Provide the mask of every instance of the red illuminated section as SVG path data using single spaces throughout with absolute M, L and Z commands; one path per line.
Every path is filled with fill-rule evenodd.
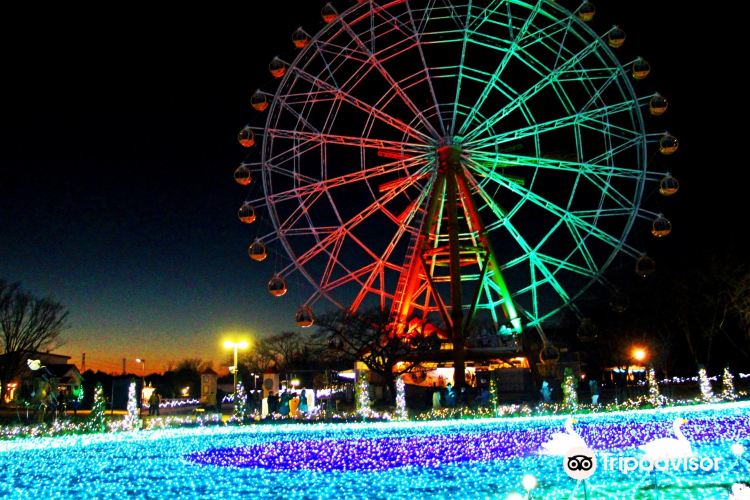
M 483 281 L 491 280 L 502 297 L 502 315 L 513 324 L 515 330 L 520 332 L 520 322 L 481 218 L 471 195 L 471 181 L 467 176 L 461 163 L 462 151 L 459 146 L 445 145 L 436 150 L 438 172 L 430 193 L 420 232 L 407 252 L 407 264 L 399 279 L 391 312 L 395 335 L 412 336 L 424 330 L 436 331 L 436 327 L 426 320 L 429 314 L 439 312 L 446 329 L 438 331 L 441 337 L 455 339 L 462 336 L 466 321 L 463 315 L 464 304 L 470 304 L 468 322 L 472 322 Z M 462 297 L 463 274 L 478 276 L 476 297 Z

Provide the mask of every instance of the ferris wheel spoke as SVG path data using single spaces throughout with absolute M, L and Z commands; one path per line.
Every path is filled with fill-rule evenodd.
M 621 68 L 607 68 L 605 71 L 606 77 L 601 85 L 595 87 L 595 91 L 591 95 L 590 100 L 581 107 L 581 111 L 584 112 L 594 105 L 601 99 L 603 94 L 613 83 L 617 82 L 620 75 Z M 586 78 L 583 74 L 575 77 L 583 81 L 593 81 L 593 77 Z
M 339 266 L 344 269 L 346 275 L 352 276 L 352 272 L 342 263 L 339 260 L 339 255 L 344 242 L 346 238 L 344 234 L 342 237 L 336 239 L 336 240 L 332 246 L 330 251 L 327 250 L 329 257 L 327 261 L 326 266 L 321 276 L 319 284 L 321 289 L 326 290 L 333 271 L 336 266 Z
M 614 177 L 631 179 L 639 183 L 644 177 L 644 172 L 632 169 L 620 168 L 606 164 L 595 164 L 591 162 L 577 162 L 499 153 L 485 155 L 481 154 L 471 155 L 474 161 L 483 164 L 485 168 L 494 170 L 500 168 L 525 167 L 531 169 L 539 168 L 562 172 L 571 172 L 582 176 L 595 186 L 608 198 L 620 206 L 630 210 L 632 206 L 632 200 L 622 193 L 611 184 L 610 180 Z M 603 160 L 612 160 L 607 155 Z M 516 179 L 512 176 L 505 176 L 509 179 Z
M 275 139 L 291 139 L 296 141 L 311 142 L 318 145 L 331 144 L 341 145 L 362 148 L 372 148 L 382 150 L 391 150 L 400 151 L 409 154 L 417 155 L 425 151 L 427 147 L 423 144 L 403 142 L 352 136 L 348 136 L 324 133 L 315 133 L 296 130 L 275 129 L 271 128 L 266 130 L 266 135 Z
M 433 78 L 424 53 L 422 37 L 421 36 L 422 32 L 417 27 L 415 21 L 414 14 L 408 1 L 406 3 L 406 7 L 409 17 L 409 21 L 413 29 L 419 55 L 427 78 L 427 82 L 431 98 L 436 110 L 440 108 L 440 107 L 436 92 L 433 83 Z M 443 134 L 447 132 L 443 119 L 439 119 L 439 123 Z
M 431 190 L 429 185 L 422 190 L 419 195 L 406 211 L 406 215 L 403 215 L 395 220 L 399 225 L 394 235 L 391 239 L 382 255 L 377 258 L 377 265 L 372 271 L 365 281 L 366 287 L 361 290 L 357 295 L 352 303 L 352 309 L 357 310 L 367 294 L 365 288 L 371 288 L 373 282 L 383 270 L 386 266 L 400 274 L 403 272 L 403 267 L 390 264 L 390 259 L 393 252 L 400 241 L 409 228 L 410 223 L 416 214 L 421 208 Z M 381 287 L 384 286 L 381 277 Z M 386 295 L 383 289 L 381 294 Z
M 453 101 L 453 108 L 450 126 L 450 131 L 451 135 L 455 135 L 456 122 L 458 114 L 458 110 L 461 94 L 461 87 L 464 74 L 464 69 L 466 57 L 468 38 L 469 40 L 469 25 L 471 21 L 472 0 L 468 0 L 466 18 L 464 21 L 462 30 L 463 36 L 459 66 L 454 100 Z
M 279 232 L 286 234 L 287 231 L 298 226 L 297 226 L 303 218 L 306 218 L 310 207 L 322 196 L 323 192 L 313 192 L 304 200 L 299 200 L 299 202 L 293 211 L 286 217 L 282 220 L 278 218 L 277 223 Z
M 276 100 L 287 112 L 291 114 L 296 118 L 297 122 L 302 124 L 305 128 L 314 133 L 320 133 L 320 130 L 318 129 L 312 124 L 300 113 L 296 110 L 290 101 L 288 101 L 286 97 L 282 97 Z M 305 105 L 309 103 L 311 99 L 313 99 L 318 96 L 313 96 L 308 94 L 304 103 Z
M 491 0 L 485 9 L 481 9 L 481 14 L 473 16 L 472 22 L 467 23 L 469 28 L 473 31 L 478 31 L 481 26 L 497 13 L 500 7 L 504 6 L 509 7 L 509 2 L 506 0 Z
M 579 113 L 575 113 L 552 120 L 535 124 L 501 133 L 483 137 L 475 137 L 474 139 L 465 141 L 464 144 L 467 150 L 473 150 L 490 147 L 494 148 L 498 144 L 531 137 L 537 137 L 543 133 L 591 121 L 595 121 L 607 116 L 631 111 L 639 106 L 637 100 L 629 100 L 615 104 L 604 106 Z M 633 136 L 641 136 L 635 131 L 631 131 Z
M 299 185 L 291 189 L 276 192 L 268 195 L 267 200 L 272 203 L 281 203 L 304 197 L 316 192 L 325 192 L 340 187 L 375 178 L 379 176 L 397 173 L 404 171 L 416 166 L 421 166 L 425 165 L 427 160 L 422 156 L 418 156 L 403 160 L 399 160 L 378 165 L 339 176 Z M 295 176 L 291 172 L 290 177 Z
M 424 114 L 416 105 L 377 58 L 351 26 L 344 18 L 340 17 L 342 27 L 349 35 L 362 52 L 367 53 L 369 64 L 373 66 L 380 74 L 383 78 L 425 128 L 435 137 L 439 136 L 437 131 Z M 382 6 L 379 8 L 386 8 L 386 6 Z M 393 2 L 397 4 L 402 2 Z
M 413 174 L 409 176 L 413 182 L 406 182 L 399 186 L 387 191 L 364 209 L 344 223 L 334 232 L 322 239 L 315 245 L 299 256 L 297 260 L 299 265 L 303 265 L 324 249 L 328 247 L 335 242 L 336 238 L 342 237 L 382 208 L 402 193 L 423 175 L 427 171 L 424 167 Z
M 335 87 L 300 68 L 295 68 L 294 72 L 307 82 L 331 94 L 332 98 L 343 101 L 389 125 L 398 130 L 421 142 L 429 141 L 429 136 L 417 130 L 400 120 L 392 116 L 377 108 L 372 106 L 357 98 L 350 93 Z
M 470 172 L 464 169 L 465 174 L 469 183 L 479 195 L 496 218 L 497 220 L 502 221 L 502 227 L 508 232 L 519 247 L 523 252 L 523 256 L 502 266 L 503 270 L 519 264 L 526 260 L 530 261 L 532 265 L 536 267 L 544 278 L 545 282 L 551 286 L 563 301 L 567 302 L 571 299 L 565 290 L 544 262 L 535 257 L 536 252 L 526 240 L 520 231 L 516 228 L 511 219 L 505 211 L 501 209 L 492 196 L 481 186 Z M 518 292 L 512 292 L 514 296 Z
M 620 248 L 622 244 L 619 240 L 596 226 L 572 213 L 567 211 L 558 205 L 538 195 L 527 188 L 523 187 L 516 183 L 493 171 L 489 170 L 474 162 L 472 162 L 482 175 L 519 196 L 532 202 L 544 209 L 556 217 L 562 219 L 574 224 L 585 232 L 595 237 L 616 249 Z
M 512 167 L 518 167 L 539 168 L 552 170 L 578 173 L 600 177 L 618 177 L 632 179 L 641 179 L 645 174 L 642 170 L 597 163 L 589 161 L 581 162 L 544 158 L 506 153 L 495 153 L 485 152 L 474 153 L 469 151 L 471 159 L 489 169 Z
M 607 217 L 629 217 L 633 213 L 632 207 L 619 207 L 615 208 L 602 208 L 587 210 L 578 210 L 570 212 L 577 217 L 583 219 L 595 219 Z
M 570 253 L 565 261 L 569 261 L 574 254 L 578 253 L 583 259 L 590 273 L 594 275 L 598 274 L 600 270 L 590 252 L 585 240 L 581 235 L 579 227 L 567 220 L 565 220 L 566 226 L 576 245 L 574 249 Z M 547 234 L 550 235 L 555 230 L 553 229 Z M 541 242 L 539 246 L 540 248 L 542 246 Z
M 536 0 L 536 3 L 530 13 L 516 35 L 511 37 L 512 39 L 510 46 L 505 52 L 493 75 L 488 80 L 474 105 L 472 106 L 459 131 L 458 135 L 463 135 L 476 117 L 476 113 L 481 109 L 491 92 L 501 80 L 501 76 L 509 62 L 516 54 L 520 42 L 526 35 L 536 16 L 540 9 L 540 6 L 543 0 Z M 452 129 L 454 128 L 459 97 L 457 89 L 456 99 L 454 106 L 454 111 Z M 509 29 L 512 29 L 512 18 L 509 16 Z M 463 67 L 463 57 L 462 55 L 461 67 Z M 464 36 L 468 39 L 468 33 Z M 459 79 L 459 88 L 460 86 L 460 77 Z
M 326 252 L 329 256 L 328 263 L 320 281 L 320 287 L 325 290 L 328 291 L 346 282 L 350 281 L 347 276 L 358 278 L 367 273 L 366 268 L 371 269 L 372 273 L 377 273 L 381 271 L 383 266 L 383 259 L 378 256 L 351 231 L 346 231 L 343 237 L 337 240 L 334 244 L 332 250 Z M 373 264 L 366 265 L 358 271 L 352 271 L 340 261 L 339 256 L 341 252 L 343 244 L 347 238 L 352 241 L 357 245 L 373 260 Z M 333 270 L 338 265 L 344 272 L 344 277 L 340 278 L 333 284 L 330 281 Z M 366 282 L 360 282 L 363 288 L 370 288 L 371 283 Z
M 306 141 L 296 143 L 289 148 L 282 151 L 275 155 L 271 154 L 263 163 L 263 168 L 270 173 L 275 173 L 292 178 L 296 180 L 302 180 L 308 182 L 317 182 L 317 179 L 299 173 L 294 166 L 291 169 L 284 166 L 290 163 L 294 165 L 298 158 L 320 147 L 320 143 L 312 140 L 304 140 Z
M 523 105 L 530 99 L 544 89 L 553 83 L 570 68 L 579 63 L 598 48 L 601 42 L 597 40 L 588 45 L 583 49 L 564 61 L 562 65 L 552 70 L 540 80 L 494 114 L 482 124 L 471 131 L 464 137 L 465 141 L 470 142 L 479 135 L 491 130 L 496 124 Z
M 360 279 L 375 267 L 375 263 L 371 263 L 353 271 L 347 271 L 339 278 L 334 281 L 321 286 L 321 290 L 328 294 L 340 287 L 349 283 L 355 282 L 360 286 L 364 288 L 364 282 Z

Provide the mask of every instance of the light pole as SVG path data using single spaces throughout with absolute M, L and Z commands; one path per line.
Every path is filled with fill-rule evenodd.
M 141 364 L 142 366 L 142 378 L 141 401 L 141 408 L 146 401 L 146 397 L 145 396 L 146 392 L 145 387 L 146 389 L 145 372 L 145 362 L 146 360 L 142 358 L 135 358 L 136 362 Z
M 228 340 L 224 342 L 224 347 L 228 349 L 233 349 L 233 369 L 232 369 L 234 377 L 233 392 L 236 393 L 237 387 L 238 372 L 237 368 L 238 364 L 238 349 L 246 349 L 248 346 L 248 342 L 244 340 L 237 342 Z
M 142 366 L 142 377 L 144 381 L 144 385 L 145 383 L 145 362 L 146 360 L 142 358 L 136 358 L 135 360 L 136 362 L 141 364 Z
M 644 347 L 636 345 L 632 347 L 631 352 L 631 357 L 633 361 L 640 364 L 645 362 L 649 356 L 648 350 Z M 626 373 L 626 384 L 629 375 L 630 374 Z M 648 374 L 648 367 L 646 367 L 646 374 Z M 635 382 L 635 375 L 633 378 Z M 630 390 L 628 387 L 628 393 Z

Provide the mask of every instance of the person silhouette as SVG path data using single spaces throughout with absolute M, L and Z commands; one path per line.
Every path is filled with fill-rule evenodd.
M 448 383 L 446 387 L 446 393 L 445 397 L 446 401 L 446 406 L 449 407 L 454 407 L 456 403 L 456 396 L 455 392 L 451 383 Z
M 541 390 L 540 390 L 542 397 L 543 402 L 548 403 L 551 401 L 551 397 L 552 389 L 547 380 L 543 380 Z
M 593 377 L 589 381 L 589 386 L 591 394 L 591 401 L 594 406 L 598 405 L 599 393 L 599 386 L 597 381 Z

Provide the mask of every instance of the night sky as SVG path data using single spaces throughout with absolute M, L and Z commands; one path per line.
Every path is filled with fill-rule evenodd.
M 273 89 L 274 84 L 265 67 L 275 53 L 292 58 L 291 32 L 301 24 L 312 34 L 323 26 L 318 13 L 323 2 L 297 0 L 281 2 L 246 2 L 240 9 L 203 5 L 174 12 L 87 10 L 68 5 L 44 12 L 30 11 L 4 19 L 18 36 L 3 35 L 3 96 L 0 117 L 0 280 L 19 281 L 36 295 L 51 295 L 69 308 L 71 328 L 65 332 L 65 344 L 57 350 L 79 362 L 86 351 L 87 367 L 119 371 L 122 358 L 128 358 L 128 370 L 138 373 L 135 357 L 147 359 L 147 371 L 162 369 L 166 361 L 197 357 L 226 364 L 221 342 L 226 332 L 244 332 L 254 338 L 295 327 L 293 318 L 297 300 L 272 301 L 264 289 L 272 268 L 259 271 L 245 255 L 252 234 L 236 220 L 236 211 L 247 193 L 232 181 L 232 171 L 245 156 L 235 136 L 252 115 L 248 100 L 255 88 Z M 745 160 L 739 155 L 746 131 L 727 122 L 747 114 L 741 83 L 727 69 L 733 51 L 744 50 L 746 44 L 733 44 L 731 27 L 705 24 L 706 6 L 673 16 L 687 4 L 677 0 L 600 0 L 595 27 L 600 32 L 617 22 L 628 32 L 627 53 L 645 56 L 653 65 L 652 86 L 670 99 L 670 111 L 663 123 L 681 142 L 681 150 L 670 160 L 683 188 L 670 209 L 675 232 L 658 252 L 665 255 L 688 254 L 701 247 L 728 247 L 737 232 L 746 228 L 745 210 L 739 208 Z M 274 32 L 266 38 L 258 33 L 261 26 Z

